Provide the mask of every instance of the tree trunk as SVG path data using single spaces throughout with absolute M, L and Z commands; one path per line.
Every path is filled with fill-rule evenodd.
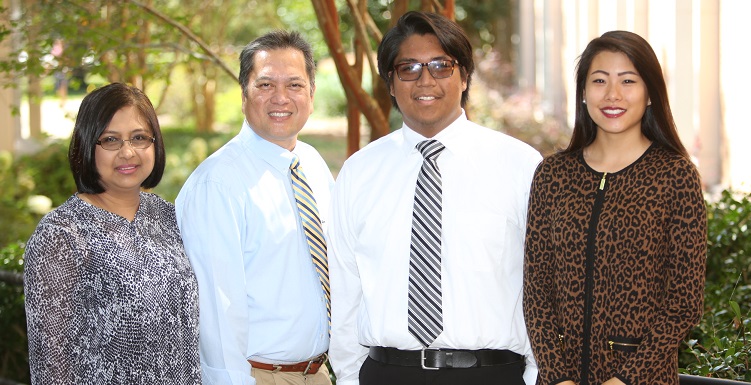
M 28 74 L 28 109 L 30 137 L 36 139 L 41 139 L 42 135 L 41 112 L 41 105 L 43 96 L 40 77 L 35 74 Z M 36 1 L 32 0 L 26 0 L 25 3 L 27 12 L 29 12 L 28 17 L 32 24 L 29 30 L 29 39 L 35 42 L 38 38 L 39 28 L 34 22 L 35 5 Z M 32 50 L 28 59 L 32 63 L 41 60 L 34 53 L 39 51 Z
M 42 118 L 41 107 L 43 96 L 40 78 L 35 75 L 29 75 L 28 84 L 28 106 L 30 137 L 36 139 L 41 139 L 42 135 L 42 126 L 41 121 Z
M 17 97 L 17 81 L 12 79 L 12 75 L 5 73 L 0 73 L 0 84 L 12 84 L 14 87 L 0 87 L 0 127 L 6 127 L 0 130 L 0 152 L 5 151 L 14 152 L 17 138 L 19 140 L 20 130 L 19 120 L 17 114 L 13 115 L 13 107 L 19 105 L 21 101 Z M 7 38 L 0 40 L 0 61 L 4 61 L 9 59 L 14 48 L 13 43 L 16 39 L 13 33 Z M 0 29 L 10 29 L 10 20 L 0 19 Z
M 364 115 L 371 128 L 371 138 L 383 136 L 389 132 L 388 111 L 382 110 L 381 105 L 374 96 L 367 93 L 362 86 L 362 75 L 358 76 L 356 68 L 349 64 L 339 30 L 339 17 L 334 0 L 312 0 L 316 15 L 325 40 L 331 54 L 348 101 L 348 119 L 356 120 L 356 122 L 348 123 L 348 136 L 352 136 L 348 139 L 348 154 L 355 152 L 359 147 L 359 115 L 356 119 L 351 111 L 358 110 Z M 365 7 L 359 6 L 356 0 L 348 0 L 348 4 L 356 22 L 359 36 L 365 37 L 369 43 L 362 45 L 361 51 L 355 53 L 357 62 L 363 63 L 367 60 L 370 64 L 372 76 L 377 78 L 377 73 L 373 72 L 376 67 L 372 64 L 375 60 L 371 52 L 369 40 L 367 33 L 363 15 L 366 11 Z

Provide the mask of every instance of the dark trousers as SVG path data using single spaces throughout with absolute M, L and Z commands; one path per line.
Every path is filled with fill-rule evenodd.
M 385 364 L 374 360 L 368 357 L 360 369 L 359 378 L 360 385 L 494 385 L 525 385 L 523 378 L 524 362 L 504 365 L 479 367 L 474 368 L 427 370 L 417 367 L 401 366 Z

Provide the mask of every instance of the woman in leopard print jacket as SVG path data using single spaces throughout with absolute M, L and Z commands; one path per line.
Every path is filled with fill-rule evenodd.
M 706 210 L 699 176 L 677 134 L 660 65 L 651 47 L 644 39 L 630 32 L 611 31 L 591 41 L 579 59 L 576 76 L 576 119 L 572 138 L 567 149 L 544 160 L 535 174 L 530 199 L 525 252 L 524 312 L 528 330 L 539 369 L 538 384 L 596 385 L 603 384 L 678 384 L 677 363 L 679 344 L 702 315 L 706 249 Z

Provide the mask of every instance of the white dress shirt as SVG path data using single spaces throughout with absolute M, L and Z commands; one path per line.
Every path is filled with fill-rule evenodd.
M 289 179 L 289 167 L 293 153 L 260 137 L 245 123 L 239 134 L 201 164 L 187 180 L 176 200 L 177 217 L 186 251 L 195 271 L 199 286 L 200 322 L 200 357 L 204 384 L 254 384 L 247 359 L 267 363 L 294 363 L 304 361 L 321 354 L 328 349 L 329 343 L 326 300 L 311 259 Z M 325 230 L 333 178 L 325 162 L 313 147 L 299 141 L 293 152 L 299 156 L 301 166 L 314 193 Z
M 537 151 L 520 141 L 470 122 L 464 114 L 434 137 L 446 147 L 438 159 L 442 180 L 442 251 L 443 331 L 430 347 L 461 349 L 507 349 L 526 356 L 525 382 L 534 385 L 537 372 L 523 318 L 522 305 L 523 253 L 528 197 L 533 174 L 542 157 Z M 332 222 L 329 228 L 329 260 L 332 295 L 332 330 L 330 354 L 338 385 L 358 385 L 358 374 L 370 346 L 392 347 L 404 350 L 418 350 L 423 347 L 408 331 L 407 312 L 411 227 L 416 179 L 424 158 L 414 146 L 425 138 L 405 126 L 395 132 L 368 145 L 347 160 L 338 176 L 332 199 Z

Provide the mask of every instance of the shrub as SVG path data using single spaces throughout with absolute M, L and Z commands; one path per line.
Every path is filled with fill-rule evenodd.
M 25 171 L 14 162 L 11 154 L 7 152 L 0 152 L 0 180 L 5 181 L 0 191 L 0 248 L 10 243 L 27 239 L 33 231 L 42 213 L 32 211 L 29 202 L 35 192 L 38 185 L 30 173 Z
M 686 342 L 687 348 L 681 356 L 682 373 L 704 376 L 745 381 L 751 381 L 751 308 L 751 232 L 749 228 L 751 224 L 751 195 L 736 194 L 731 191 L 724 191 L 717 202 L 708 205 L 708 235 L 707 280 L 705 290 L 705 313 L 700 323 L 690 334 Z
M 23 290 L 22 286 L 0 280 L 0 328 L 3 336 L 0 340 L 0 379 L 6 378 L 26 383 L 30 383 L 28 356 Z M 22 273 L 23 269 L 23 252 L 24 244 L 16 241 L 0 249 L 0 270 L 5 272 Z
M 164 175 L 160 183 L 152 191 L 168 201 L 174 202 L 182 186 L 194 169 L 207 157 L 228 141 L 235 134 L 227 133 L 197 133 L 193 131 L 184 129 L 163 129 L 166 153 L 166 163 Z
M 34 181 L 33 194 L 47 196 L 52 200 L 53 206 L 58 206 L 67 200 L 76 190 L 75 182 L 70 171 L 67 154 L 69 144 L 69 140 L 58 139 L 50 142 L 40 151 L 34 154 L 21 156 L 15 163 L 15 169 L 18 175 L 26 175 Z

